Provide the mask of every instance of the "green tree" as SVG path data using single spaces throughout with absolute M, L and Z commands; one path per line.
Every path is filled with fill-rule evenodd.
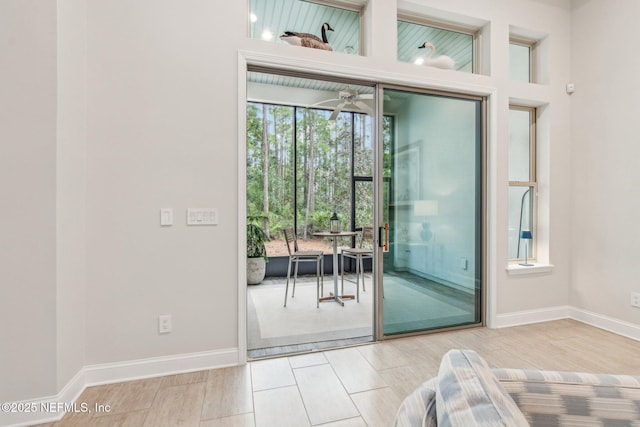
M 329 216 L 335 211 L 340 215 L 342 228 L 350 228 L 352 221 L 358 226 L 373 224 L 373 186 L 356 183 L 357 196 L 351 194 L 355 176 L 370 183 L 373 167 L 371 118 L 361 113 L 341 112 L 335 120 L 328 120 L 332 111 L 257 103 L 247 103 L 247 214 L 263 218 L 266 233 L 271 236 L 277 235 L 285 227 L 292 227 L 296 215 L 302 239 L 308 238 L 315 230 L 328 228 Z M 388 179 L 391 161 L 390 153 L 393 131 L 393 120 L 389 117 L 383 117 L 384 177 Z M 358 207 L 355 219 L 350 218 L 352 198 L 357 197 Z M 352 145 L 356 154 L 352 158 Z

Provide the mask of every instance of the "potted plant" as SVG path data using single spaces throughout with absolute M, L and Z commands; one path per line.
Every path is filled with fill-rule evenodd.
M 264 279 L 266 271 L 266 263 L 268 259 L 266 252 L 265 242 L 267 241 L 267 236 L 262 227 L 258 221 L 264 217 L 256 216 L 247 216 L 247 283 L 250 285 L 259 284 Z

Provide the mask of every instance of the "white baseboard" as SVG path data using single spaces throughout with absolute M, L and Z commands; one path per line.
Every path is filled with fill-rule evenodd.
M 494 319 L 490 327 L 495 328 L 501 328 L 548 321 L 570 318 L 570 306 L 558 306 L 549 308 L 521 311 L 495 315 Z
M 80 369 L 68 383 L 63 388 L 57 395 L 25 401 L 7 403 L 3 403 L 3 409 L 0 413 L 0 425 L 5 426 L 29 426 L 37 424 L 59 421 L 65 414 L 65 409 L 69 409 L 71 403 L 76 401 L 85 388 L 84 369 Z M 6 411 L 4 405 L 8 405 L 10 411 Z
M 640 325 L 613 318 L 585 310 L 572 307 L 570 309 L 570 318 L 617 334 L 623 336 L 639 341 L 640 341 Z
M 9 403 L 10 407 L 15 407 L 15 412 L 1 410 L 0 415 L 0 425 L 16 427 L 58 421 L 70 410 L 83 410 L 80 405 L 73 405 L 85 388 L 89 386 L 121 382 L 140 379 L 199 371 L 239 365 L 239 354 L 237 348 L 186 354 L 129 361 L 123 362 L 85 366 L 69 381 L 57 395 L 33 400 Z
M 568 318 L 623 336 L 640 341 L 640 325 L 613 318 L 586 310 L 570 306 L 560 306 L 550 308 L 535 310 L 529 310 L 495 315 L 495 321 L 488 327 L 495 328 L 501 328 Z
M 112 363 L 85 366 L 86 386 L 90 386 L 163 376 L 238 365 L 238 348 L 186 354 Z

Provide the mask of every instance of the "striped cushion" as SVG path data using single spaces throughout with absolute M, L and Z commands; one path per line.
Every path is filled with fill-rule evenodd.
M 506 369 L 493 369 L 494 373 L 504 387 L 511 395 L 532 426 L 573 426 L 577 425 L 592 426 L 640 426 L 640 376 L 595 374 L 570 372 Z
M 450 350 L 442 359 L 439 371 L 436 392 L 436 407 L 438 426 L 442 427 L 457 426 L 463 427 L 476 426 L 503 426 L 516 427 L 529 425 L 527 421 L 511 397 L 502 387 L 487 364 L 476 352 L 469 350 Z
M 433 427 L 437 426 L 437 420 L 435 416 L 435 389 L 437 379 L 431 379 L 423 384 L 404 399 L 396 415 L 394 427 Z

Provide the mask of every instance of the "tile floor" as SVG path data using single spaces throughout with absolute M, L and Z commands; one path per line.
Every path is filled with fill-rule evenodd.
M 479 328 L 392 340 L 354 347 L 255 361 L 243 366 L 176 375 L 87 388 L 78 400 L 92 407 L 96 403 L 111 406 L 110 413 L 68 414 L 59 422 L 46 426 L 199 426 L 203 427 L 266 426 L 323 426 L 330 427 L 365 426 L 390 426 L 401 400 L 418 385 L 436 374 L 441 356 L 451 348 L 467 348 L 476 350 L 494 367 L 528 368 L 640 375 L 640 343 L 572 320 L 561 320 L 551 322 L 500 329 Z

